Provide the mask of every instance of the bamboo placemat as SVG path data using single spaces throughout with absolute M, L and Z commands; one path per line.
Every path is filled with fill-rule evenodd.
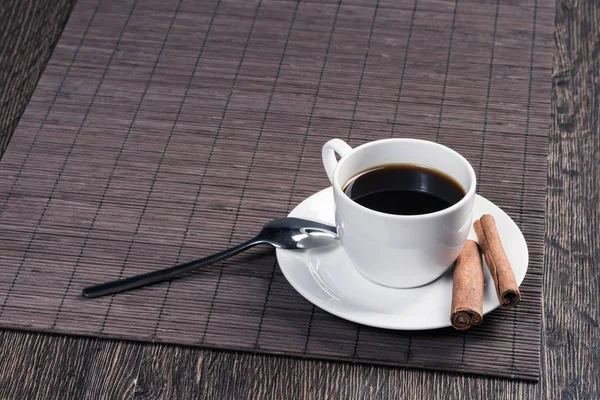
M 253 0 L 174 1 L 154 0 L 79 0 L 0 165 L 0 327 L 192 345 L 275 354 L 454 371 L 533 380 L 539 377 L 542 268 L 554 3 L 550 1 L 392 0 L 315 1 Z M 208 255 L 252 236 L 266 220 L 283 216 L 301 200 L 328 185 L 320 160 L 320 146 L 333 136 L 345 139 L 353 145 L 385 137 L 414 137 L 438 141 L 460 151 L 474 166 L 479 178 L 479 192 L 505 209 L 524 231 L 530 251 L 530 268 L 522 287 L 523 301 L 515 311 L 496 311 L 486 316 L 483 325 L 465 333 L 449 329 L 421 332 L 394 332 L 359 326 L 323 312 L 299 296 L 280 274 L 273 252 L 258 249 L 185 278 L 112 297 L 86 301 L 79 297 L 82 287 Z

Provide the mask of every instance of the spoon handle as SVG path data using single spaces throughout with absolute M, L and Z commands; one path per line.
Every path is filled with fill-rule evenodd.
M 220 261 L 228 258 L 246 250 L 247 249 L 263 242 L 253 238 L 253 239 L 226 250 L 207 257 L 181 264 L 175 266 L 130 277 L 116 280 L 87 287 L 82 290 L 82 297 L 90 299 L 118 293 L 137 288 L 168 280 L 194 270 Z

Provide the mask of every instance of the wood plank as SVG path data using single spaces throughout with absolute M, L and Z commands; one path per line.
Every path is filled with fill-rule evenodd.
M 0 158 L 1 158 L 33 92 L 58 40 L 76 0 L 42 1 L 30 1 L 8 0 L 0 3 Z
M 600 38 L 598 34 L 600 27 L 600 2 L 572 1 L 560 1 L 557 6 L 553 84 L 553 123 L 550 143 L 547 232 L 545 262 L 545 302 L 544 329 L 546 349 L 542 363 L 544 378 L 542 383 L 549 398 L 600 398 L 600 305 L 598 301 L 600 290 L 600 126 L 598 121 L 600 98 Z
M 0 335 L 0 399 L 32 399 L 71 398 L 75 399 L 130 398 L 134 392 L 137 373 L 143 347 L 128 342 L 94 339 L 3 330 Z

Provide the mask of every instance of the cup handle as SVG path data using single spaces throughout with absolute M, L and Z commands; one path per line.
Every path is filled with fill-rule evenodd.
M 322 149 L 322 158 L 324 167 L 328 177 L 331 183 L 333 183 L 333 174 L 338 162 L 335 155 L 337 153 L 341 158 L 348 154 L 352 149 L 349 145 L 340 139 L 332 139 L 325 143 Z

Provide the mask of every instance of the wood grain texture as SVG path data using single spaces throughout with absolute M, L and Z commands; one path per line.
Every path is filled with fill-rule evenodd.
M 25 398 L 46 399 L 55 398 L 94 399 L 105 398 L 109 399 L 130 398 L 135 389 L 135 378 L 140 362 L 142 349 L 138 346 L 132 346 L 128 343 L 113 341 L 91 341 L 81 338 L 35 334 L 24 335 L 16 331 L 3 331 L 0 340 L 2 351 L 0 355 L 0 399 L 18 399 Z
M 44 1 L 29 1 L 8 0 L 0 2 L 0 158 L 1 158 L 18 123 L 49 58 L 59 38 L 74 4 L 76 0 Z
M 557 7 L 553 102 L 553 124 L 550 145 L 545 284 L 542 380 L 538 385 L 499 379 L 488 379 L 450 374 L 232 353 L 179 347 L 8 331 L 0 331 L 0 398 L 67 398 L 131 398 L 142 399 L 175 398 L 466 398 L 533 399 L 538 398 L 591 399 L 600 397 L 598 382 L 600 308 L 597 303 L 600 283 L 598 264 L 600 260 L 598 197 L 600 187 L 598 121 L 598 22 L 600 18 L 600 6 L 595 2 L 560 1 Z M 20 95 L 15 99 L 25 105 L 29 96 Z M 0 29 L 4 29 L 6 19 L 1 19 Z
M 544 389 L 550 398 L 600 398 L 600 305 L 599 301 L 600 285 L 600 126 L 598 121 L 600 98 L 600 2 L 572 1 L 560 1 L 557 6 L 553 84 L 553 110 L 554 114 L 550 146 L 547 232 L 545 262 L 545 303 L 544 328 L 546 349 L 543 361 Z

